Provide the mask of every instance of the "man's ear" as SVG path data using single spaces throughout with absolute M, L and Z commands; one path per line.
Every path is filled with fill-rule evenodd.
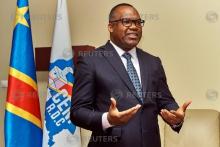
M 108 30 L 111 34 L 113 31 L 113 24 L 109 23 L 108 26 Z

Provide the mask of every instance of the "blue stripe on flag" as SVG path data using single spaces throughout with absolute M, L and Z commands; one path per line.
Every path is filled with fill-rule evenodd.
M 7 111 L 5 113 L 5 122 L 4 124 L 8 126 L 6 127 L 5 128 L 5 146 L 16 147 L 21 147 L 19 146 L 26 147 L 41 147 L 42 145 L 42 130 L 33 124 L 26 120 L 14 114 Z M 9 142 L 10 141 L 12 142 Z
M 35 64 L 33 58 L 34 60 L 33 48 L 31 32 L 30 28 L 20 24 L 17 24 L 17 25 L 14 30 L 12 45 L 11 58 L 10 62 L 10 66 L 24 73 L 29 76 L 34 80 L 36 81 Z
M 20 7 L 28 6 L 28 0 L 17 0 L 17 6 Z

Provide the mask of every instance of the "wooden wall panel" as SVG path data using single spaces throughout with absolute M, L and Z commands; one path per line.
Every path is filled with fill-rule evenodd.
M 36 69 L 38 71 L 48 71 L 49 68 L 51 47 L 39 47 L 35 48 L 35 53 Z M 81 46 L 72 46 L 72 47 L 74 54 L 74 61 L 75 65 L 77 63 L 77 59 L 80 54 L 80 52 L 82 52 L 91 51 L 95 49 L 95 47 L 87 45 L 83 45 Z

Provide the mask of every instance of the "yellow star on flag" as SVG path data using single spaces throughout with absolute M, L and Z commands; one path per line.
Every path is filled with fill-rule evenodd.
M 16 11 L 15 26 L 19 23 L 28 27 L 29 27 L 29 25 L 25 17 L 24 17 L 26 13 L 28 10 L 28 6 L 19 8 L 17 7 Z

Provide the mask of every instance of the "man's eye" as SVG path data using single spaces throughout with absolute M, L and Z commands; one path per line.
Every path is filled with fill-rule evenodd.
M 124 25 L 125 24 L 129 24 L 130 22 L 130 20 L 123 20 Z
M 141 24 L 142 23 L 141 20 L 137 20 L 136 23 L 137 24 Z

